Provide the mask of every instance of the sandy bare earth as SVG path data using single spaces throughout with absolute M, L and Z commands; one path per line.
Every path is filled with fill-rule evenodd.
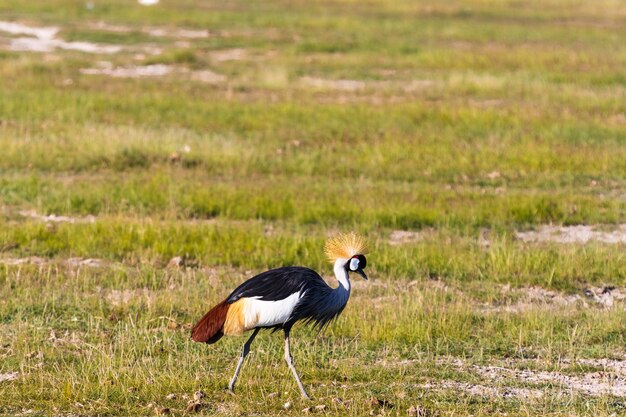
M 19 374 L 18 372 L 9 372 L 7 373 L 0 373 L 0 383 L 6 381 L 10 381 L 14 380 L 18 378 Z
M 409 93 L 422 90 L 435 85 L 435 81 L 431 80 L 408 80 L 404 81 L 378 80 L 333 79 L 329 79 L 310 76 L 303 76 L 298 79 L 298 83 L 303 87 L 322 90 L 337 91 L 349 93 L 359 92 L 367 90 L 374 90 L 385 91 L 391 89 L 400 90 Z
M 397 246 L 401 245 L 408 244 L 420 241 L 423 237 L 421 233 L 417 231 L 399 230 L 395 230 L 391 232 L 388 241 L 388 243 L 393 246 Z
M 7 265 L 45 265 L 53 263 L 62 263 L 70 267 L 78 267 L 82 266 L 93 267 L 99 267 L 106 263 L 103 260 L 95 258 L 87 258 L 73 257 L 62 260 L 58 260 L 33 256 L 17 258 L 0 258 L 0 264 Z
M 424 384 L 420 386 L 425 389 L 451 390 L 456 391 L 461 391 L 475 396 L 509 398 L 534 399 L 539 398 L 543 396 L 543 392 L 538 389 L 532 389 L 513 387 L 496 387 L 477 384 L 467 383 L 448 380 L 437 382 Z
M 117 78 L 133 78 L 156 77 L 163 76 L 172 73 L 172 67 L 167 65 L 159 64 L 154 64 L 154 65 L 120 67 L 113 67 L 110 65 L 103 65 L 99 68 L 88 68 L 79 70 L 82 74 L 93 75 L 105 75 Z
M 57 27 L 32 27 L 16 22 L 0 21 L 0 32 L 4 32 L 12 35 L 27 35 L 10 38 L 8 49 L 16 51 L 50 52 L 56 49 L 75 50 L 80 52 L 110 54 L 120 52 L 123 48 L 118 45 L 106 45 L 80 41 L 68 42 L 58 38 L 57 36 L 60 29 Z
M 564 226 L 544 225 L 540 226 L 533 230 L 523 231 L 515 231 L 514 235 L 518 240 L 528 243 L 538 243 L 551 242 L 565 244 L 583 244 L 594 241 L 609 244 L 617 244 L 626 243 L 626 224 L 618 225 L 584 225 Z M 417 242 L 424 238 L 425 231 L 395 230 L 390 233 L 388 243 L 391 245 L 402 245 Z M 489 233 L 488 228 L 481 232 L 479 239 L 481 246 L 489 246 L 490 243 L 487 238 Z
M 209 37 L 211 34 L 208 30 L 198 29 L 176 28 L 151 27 L 137 28 L 126 26 L 110 24 L 109 23 L 100 21 L 101 22 L 92 23 L 87 26 L 91 29 L 117 33 L 129 33 L 135 31 L 139 31 L 154 37 L 170 37 L 184 39 L 201 39 Z
M 621 224 L 608 230 L 604 227 L 588 225 L 562 226 L 543 225 L 535 230 L 525 231 L 519 231 L 515 233 L 516 238 L 525 242 L 553 242 L 566 244 L 569 243 L 585 243 L 594 241 L 611 244 L 626 243 L 626 224 Z
M 179 76 L 186 76 L 193 80 L 209 84 L 218 84 L 226 81 L 227 77 L 210 70 L 201 70 L 191 71 L 187 69 L 163 64 L 122 66 L 114 67 L 110 62 L 102 61 L 97 63 L 97 67 L 80 69 L 80 73 L 88 75 L 102 75 L 117 78 L 138 78 L 161 77 L 171 74 L 175 74 Z
M 515 397 L 523 399 L 539 398 L 545 395 L 551 395 L 558 396 L 562 395 L 579 394 L 594 396 L 612 395 L 618 397 L 626 397 L 626 361 L 609 359 L 581 359 L 574 361 L 564 359 L 563 364 L 570 365 L 579 364 L 602 369 L 593 370 L 576 374 L 568 374 L 557 371 L 542 371 L 527 369 L 520 369 L 515 365 L 524 365 L 511 360 L 507 367 L 470 365 L 458 358 L 447 358 L 438 361 L 439 365 L 448 365 L 476 375 L 481 377 L 486 382 L 482 384 L 463 383 L 449 380 L 424 384 L 423 388 L 461 391 L 473 395 L 491 397 Z M 522 384 L 532 386 L 526 387 L 509 386 L 512 384 L 518 385 Z
M 95 217 L 91 215 L 84 217 L 72 217 L 52 214 L 48 215 L 42 215 L 33 210 L 23 210 L 18 212 L 21 216 L 31 218 L 42 221 L 48 223 L 95 223 Z
M 536 286 L 526 287 L 513 289 L 507 285 L 502 287 L 502 300 L 507 300 L 508 296 L 513 295 L 517 296 L 514 302 L 509 302 L 505 301 L 498 304 L 486 304 L 481 307 L 482 311 L 486 312 L 503 313 L 501 312 L 514 313 L 518 313 L 534 309 L 552 310 L 572 306 L 578 306 L 584 308 L 596 307 L 605 308 L 611 308 L 618 302 L 623 302 L 626 298 L 626 288 L 610 286 L 598 287 L 589 286 L 579 293 L 569 294 L 546 289 Z

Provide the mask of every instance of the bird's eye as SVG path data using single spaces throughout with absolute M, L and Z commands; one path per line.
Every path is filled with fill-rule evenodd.
M 352 271 L 356 271 L 359 267 L 359 259 L 355 257 L 356 258 L 351 258 L 349 265 L 350 270 Z

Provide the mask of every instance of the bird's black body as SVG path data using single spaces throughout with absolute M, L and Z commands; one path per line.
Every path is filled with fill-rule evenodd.
M 233 303 L 243 297 L 256 297 L 265 301 L 274 301 L 281 300 L 308 287 L 316 285 L 330 289 L 319 275 L 314 271 L 308 268 L 293 266 L 289 266 L 268 270 L 249 279 L 237 287 L 226 299 L 229 304 Z
M 287 266 L 266 271 L 247 280 L 234 290 L 226 299 L 226 303 L 231 304 L 242 298 L 257 298 L 264 301 L 277 301 L 282 300 L 296 293 L 300 293 L 301 297 L 290 317 L 283 325 L 269 326 L 274 329 L 291 328 L 296 322 L 301 320 L 307 323 L 313 323 L 320 328 L 324 327 L 342 312 L 343 306 L 334 311 L 327 306 L 328 296 L 335 290 L 328 286 L 318 273 L 309 268 L 293 266 Z

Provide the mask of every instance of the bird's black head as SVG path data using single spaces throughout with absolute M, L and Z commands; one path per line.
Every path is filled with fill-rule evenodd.
M 354 256 L 347 262 L 345 266 L 348 271 L 355 272 L 362 276 L 366 280 L 368 279 L 366 275 L 363 270 L 367 266 L 367 261 L 364 255 L 360 254 Z

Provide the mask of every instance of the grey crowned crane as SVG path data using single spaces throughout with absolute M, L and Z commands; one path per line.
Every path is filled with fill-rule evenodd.
M 291 266 L 269 270 L 251 278 L 239 286 L 223 301 L 206 313 L 192 329 L 192 339 L 197 342 L 212 344 L 218 341 L 223 335 L 234 336 L 242 335 L 245 331 L 254 331 L 244 345 L 234 374 L 228 388 L 232 393 L 241 367 L 253 341 L 261 329 L 284 330 L 285 359 L 299 387 L 302 397 L 310 399 L 296 371 L 290 351 L 290 331 L 294 324 L 299 321 L 312 324 L 321 329 L 339 315 L 346 305 L 350 294 L 349 272 L 355 272 L 368 280 L 363 270 L 366 266 L 365 243 L 363 238 L 354 233 L 340 235 L 327 241 L 325 247 L 325 253 L 334 265 L 334 273 L 338 283 L 337 289 L 327 285 L 317 272 L 307 268 Z

